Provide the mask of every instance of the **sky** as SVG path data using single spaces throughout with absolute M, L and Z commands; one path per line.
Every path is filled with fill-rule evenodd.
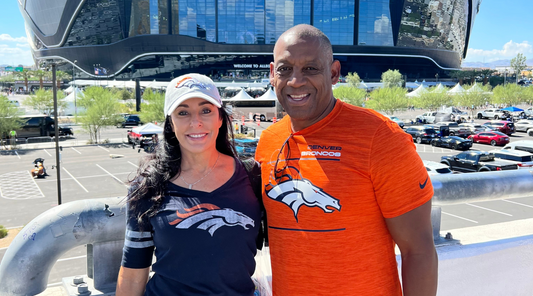
M 464 62 L 490 62 L 503 59 L 511 59 L 521 52 L 529 59 L 533 59 L 533 24 L 528 21 L 533 10 L 533 0 L 482 0 L 479 13 L 476 18 L 473 30 L 472 29 L 467 56 Z M 20 64 L 28 66 L 33 64 L 31 53 L 27 40 L 22 16 L 19 10 L 17 0 L 2 0 L 2 16 L 0 20 L 0 65 L 7 65 L 16 66 Z

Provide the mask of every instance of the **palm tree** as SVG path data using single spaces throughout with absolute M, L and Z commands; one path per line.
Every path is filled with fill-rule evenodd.
M 488 80 L 491 75 L 491 74 L 495 72 L 495 70 L 489 69 L 483 69 L 481 72 L 482 77 L 483 75 L 483 85 L 486 85 L 488 82 Z
M 48 73 L 40 69 L 33 71 L 32 72 L 33 76 L 38 77 L 39 79 L 39 86 L 41 90 L 43 87 L 43 77 L 47 77 L 48 75 Z
M 457 71 L 452 71 L 450 75 L 453 79 L 454 78 L 458 79 L 460 85 L 463 85 L 463 81 L 467 76 L 465 72 L 467 71 L 464 71 L 459 70 Z
M 29 91 L 28 86 L 28 80 L 31 76 L 31 72 L 29 70 L 23 69 L 23 71 L 21 72 L 15 72 L 17 77 L 20 78 L 24 79 L 25 89 L 27 91 Z
M 58 90 L 60 87 L 61 81 L 68 79 L 71 79 L 71 75 L 66 72 L 62 71 L 56 71 L 56 76 L 57 86 Z

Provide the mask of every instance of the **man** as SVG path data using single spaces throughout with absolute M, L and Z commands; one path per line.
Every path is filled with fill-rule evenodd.
M 435 295 L 437 284 L 437 257 L 433 242 L 430 214 L 433 189 L 426 171 L 410 137 L 394 123 L 376 112 L 344 103 L 333 98 L 332 85 L 336 83 L 340 74 L 340 63 L 333 60 L 331 44 L 322 32 L 310 25 L 297 25 L 281 35 L 274 48 L 274 62 L 270 64 L 270 78 L 278 99 L 289 115 L 262 132 L 255 157 L 262 165 L 263 197 L 268 219 L 268 230 L 272 263 L 274 295 L 402 295 L 402 287 L 404 295 Z M 402 286 L 399 280 L 393 243 L 398 244 L 402 259 Z

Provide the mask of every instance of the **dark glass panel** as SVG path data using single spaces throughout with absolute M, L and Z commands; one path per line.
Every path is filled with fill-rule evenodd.
M 74 46 L 80 46 L 106 44 L 113 43 L 123 39 L 123 33 L 121 27 L 119 8 L 117 1 L 101 0 L 88 0 L 80 11 L 71 29 L 64 45 L 65 47 Z
M 360 0 L 359 5 L 359 14 L 358 45 L 387 46 L 394 46 L 392 31 L 391 17 L 389 5 L 389 0 Z
M 31 18 L 35 24 L 44 35 L 54 35 L 57 31 L 66 2 L 66 0 L 31 0 L 26 2 L 25 10 Z

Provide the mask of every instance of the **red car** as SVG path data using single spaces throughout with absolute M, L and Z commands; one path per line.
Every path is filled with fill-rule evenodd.
M 510 139 L 507 135 L 497 131 L 493 131 L 489 132 L 481 132 L 474 135 L 469 136 L 468 139 L 472 140 L 475 143 L 489 144 L 493 146 L 500 145 L 502 146 L 508 143 L 509 143 Z
M 483 125 L 488 127 L 492 129 L 492 130 L 499 131 L 505 134 L 510 135 L 514 133 L 516 131 L 514 123 L 506 121 L 493 120 L 485 123 Z

